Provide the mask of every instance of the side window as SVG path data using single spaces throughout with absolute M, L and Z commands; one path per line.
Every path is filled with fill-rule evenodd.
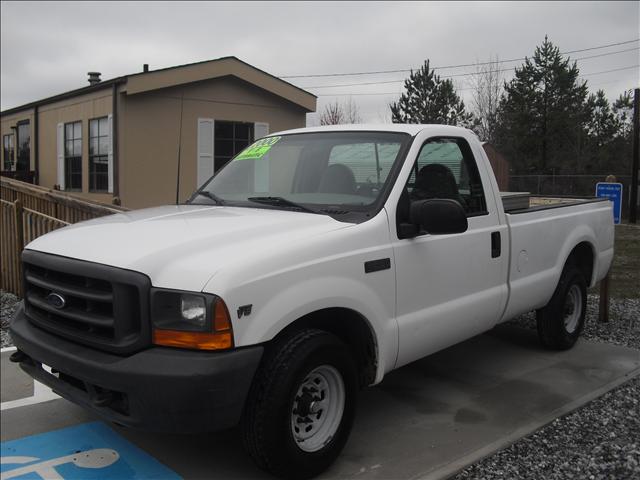
M 3 170 L 7 171 L 11 170 L 14 163 L 14 151 L 13 134 L 3 135 Z
M 458 201 L 466 211 L 468 216 L 481 215 L 486 213 L 486 202 L 481 180 L 474 157 L 468 144 L 463 138 L 438 138 L 430 140 L 424 144 L 418 156 L 407 185 L 407 191 L 411 200 L 417 200 L 433 198 L 448 198 Z
M 65 168 L 65 190 L 78 191 L 82 190 L 82 124 L 79 120 L 78 122 L 66 123 L 64 133 L 65 148 L 64 152 Z
M 108 154 L 110 138 L 109 136 L 108 117 L 93 119 L 89 121 L 89 191 L 94 192 L 107 192 L 109 183 Z

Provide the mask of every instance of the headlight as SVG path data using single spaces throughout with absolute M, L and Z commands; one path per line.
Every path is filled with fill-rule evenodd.
M 181 294 L 181 314 L 182 320 L 200 328 L 205 327 L 206 317 L 206 306 L 204 298 L 196 295 L 186 294 Z
M 151 306 L 154 343 L 159 345 L 212 350 L 229 348 L 233 347 L 232 328 L 228 310 L 222 299 L 214 295 L 207 294 L 157 289 L 153 288 L 151 294 Z

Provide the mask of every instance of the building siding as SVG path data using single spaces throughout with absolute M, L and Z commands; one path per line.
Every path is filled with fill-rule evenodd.
M 184 95 L 181 150 L 180 201 L 185 202 L 196 188 L 197 174 L 197 118 L 255 123 L 267 122 L 271 132 L 304 126 L 306 117 L 303 109 L 283 99 L 235 78 L 221 78 L 181 87 L 175 87 L 153 92 L 127 96 L 125 103 L 126 133 L 120 138 L 123 145 L 120 167 L 122 204 L 132 208 L 136 208 L 175 202 L 176 191 L 177 159 L 181 99 Z
M 57 123 L 66 123 L 78 121 L 82 121 L 82 191 L 72 193 L 97 201 L 111 203 L 113 195 L 106 193 L 95 193 L 89 192 L 89 123 L 91 119 L 107 116 L 112 113 L 112 95 L 110 88 L 77 98 L 71 99 L 40 107 L 39 112 L 39 185 L 51 188 L 58 183 L 57 172 Z

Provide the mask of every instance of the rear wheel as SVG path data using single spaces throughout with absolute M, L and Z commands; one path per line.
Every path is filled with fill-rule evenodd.
M 537 328 L 540 340 L 545 347 L 560 350 L 569 349 L 575 344 L 583 328 L 586 314 L 586 281 L 581 271 L 573 265 L 569 265 L 564 269 L 557 287 L 549 303 L 543 308 L 537 311 Z
M 340 453 L 349 435 L 355 414 L 357 387 L 357 377 L 355 363 L 345 345 L 334 335 L 320 330 L 310 329 L 296 333 L 278 343 L 267 356 L 256 376 L 249 395 L 242 424 L 245 447 L 258 466 L 278 476 L 298 479 L 314 477 L 326 469 Z

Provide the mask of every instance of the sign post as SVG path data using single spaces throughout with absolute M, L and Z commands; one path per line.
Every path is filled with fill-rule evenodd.
M 603 198 L 607 198 L 613 202 L 613 215 L 615 224 L 620 224 L 621 220 L 622 199 L 623 189 L 623 185 L 620 183 L 598 182 L 596 185 L 596 197 Z
M 636 88 L 634 92 L 633 132 L 633 149 L 630 196 L 629 222 L 635 224 L 637 220 L 637 214 L 639 202 L 639 191 L 638 187 L 640 164 L 640 88 Z

